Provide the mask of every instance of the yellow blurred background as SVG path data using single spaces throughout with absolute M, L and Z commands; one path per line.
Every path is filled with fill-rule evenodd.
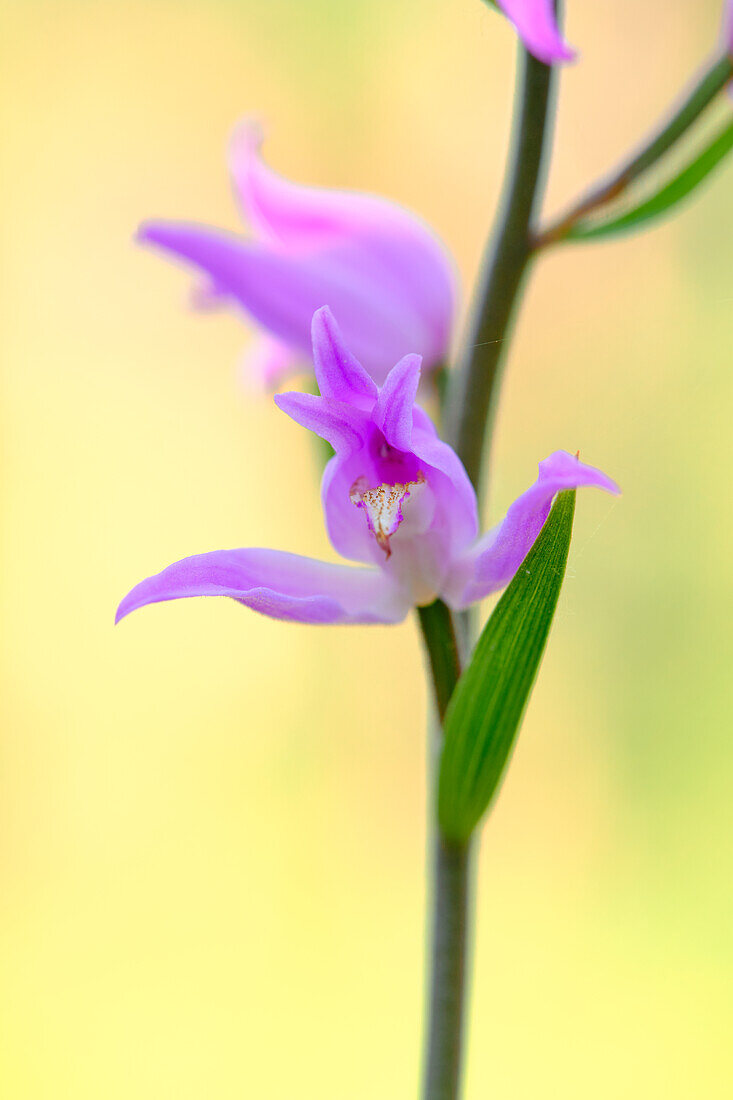
M 187 312 L 189 276 L 131 243 L 140 219 L 161 216 L 237 226 L 223 158 L 228 133 L 240 114 L 256 111 L 268 122 L 267 160 L 295 180 L 383 192 L 421 213 L 451 245 L 469 287 L 498 195 L 509 120 L 515 42 L 508 24 L 474 0 L 5 0 L 1 8 L 2 222 L 2 732 L 0 738 L 0 1094 L 10 1100 L 401 1099 L 416 1095 L 421 1036 L 424 889 L 425 696 L 415 627 L 314 629 L 271 622 L 226 601 L 188 601 L 150 608 L 112 629 L 115 604 L 136 581 L 189 552 L 256 544 L 328 556 L 307 434 L 238 383 L 237 362 L 251 334 L 235 317 Z M 623 499 L 580 493 L 570 566 L 556 626 L 508 779 L 482 841 L 467 1099 L 727 1098 L 733 1089 L 731 831 L 731 470 L 733 251 L 729 164 L 675 220 L 634 239 L 558 251 L 539 264 L 526 297 L 503 396 L 489 503 L 494 519 L 536 475 L 536 462 L 556 447 L 578 450 L 621 482 Z M 720 2 L 571 3 L 567 29 L 583 60 L 563 73 L 548 211 L 558 208 L 641 137 L 707 56 L 719 34 Z

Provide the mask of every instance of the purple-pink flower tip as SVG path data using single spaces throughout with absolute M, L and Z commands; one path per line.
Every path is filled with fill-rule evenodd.
M 576 53 L 562 37 L 555 14 L 552 0 L 496 0 L 497 4 L 515 27 L 527 50 L 539 60 L 548 65 L 575 61 Z

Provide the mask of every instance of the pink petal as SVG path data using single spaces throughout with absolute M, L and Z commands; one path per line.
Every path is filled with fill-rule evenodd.
M 302 426 L 328 441 L 336 452 L 349 454 L 363 444 L 366 424 L 366 414 L 345 403 L 306 393 L 290 392 L 274 396 L 274 401 L 280 409 Z
M 549 513 L 553 498 L 559 491 L 584 487 L 596 487 L 614 494 L 620 493 L 618 486 L 600 470 L 585 464 L 565 451 L 557 451 L 539 465 L 539 476 L 536 482 L 511 505 L 503 521 L 495 528 L 482 537 L 462 559 L 457 560 L 444 597 L 453 607 L 462 608 L 505 586 L 512 578 L 538 535 Z
M 388 235 L 400 241 L 403 247 L 419 250 L 423 258 L 450 267 L 446 252 L 441 242 L 422 220 L 396 203 L 383 197 L 356 191 L 311 186 L 286 179 L 265 164 L 261 157 L 263 129 L 259 120 L 243 119 L 235 129 L 230 140 L 229 166 L 244 216 L 260 238 L 279 242 L 291 248 L 323 247 L 345 237 L 366 239 L 375 233 L 382 237 Z
M 575 60 L 575 52 L 564 40 L 559 30 L 555 16 L 552 0 L 497 0 L 498 5 L 514 25 L 526 48 L 539 60 L 548 65 Z
M 429 418 L 416 406 L 412 437 L 412 450 L 420 461 L 427 476 L 429 467 L 435 472 L 429 476 L 430 486 L 436 497 L 439 513 L 443 516 L 450 550 L 454 553 L 459 553 L 476 538 L 479 529 L 476 493 L 463 465 L 453 448 L 438 437 L 431 423 L 429 430 L 422 426 L 422 421 Z
M 137 585 L 121 602 L 116 617 L 116 623 L 132 611 L 148 604 L 196 596 L 228 596 L 250 608 L 273 618 L 319 624 L 346 623 L 396 623 L 405 617 L 408 607 L 396 589 L 382 571 L 331 564 L 293 554 L 267 549 L 240 549 L 208 553 L 183 559 Z
M 389 373 L 380 391 L 374 415 L 375 422 L 382 431 L 388 444 L 402 451 L 410 451 L 412 443 L 413 410 L 420 378 L 421 356 L 410 353 L 400 360 Z
M 291 247 L 322 247 L 352 232 L 355 213 L 353 200 L 357 200 L 356 214 L 361 213 L 361 221 L 369 216 L 369 208 L 381 200 L 359 194 L 309 186 L 287 180 L 268 166 L 261 158 L 261 149 L 264 137 L 263 127 L 257 119 L 245 118 L 236 127 L 230 140 L 228 160 L 235 191 L 245 220 L 261 240 L 270 240 Z M 379 215 L 378 207 L 372 218 Z
M 447 336 L 434 333 L 435 308 L 425 301 L 419 309 L 410 302 L 411 286 L 422 277 L 420 271 L 399 280 L 390 277 L 374 248 L 366 249 L 359 241 L 347 240 L 323 252 L 286 252 L 266 244 L 247 241 L 220 230 L 187 223 L 149 222 L 141 226 L 137 238 L 195 266 L 209 277 L 214 296 L 232 298 L 272 336 L 291 347 L 295 355 L 311 358 L 311 321 L 317 309 L 328 303 L 336 312 L 346 340 L 355 357 L 377 380 L 383 379 L 391 365 L 408 350 L 423 352 L 434 363 L 445 351 Z
M 285 179 L 266 165 L 261 158 L 262 128 L 258 122 L 246 119 L 236 128 L 230 144 L 229 161 L 235 188 L 245 218 L 259 239 L 290 253 L 343 251 L 343 265 L 352 280 L 357 272 L 383 293 L 374 300 L 383 302 L 387 295 L 399 304 L 399 313 L 411 339 L 401 345 L 385 347 L 383 363 L 375 365 L 361 347 L 358 334 L 351 331 L 339 296 L 324 297 L 319 304 L 330 303 L 344 328 L 350 347 L 370 372 L 382 379 L 388 367 L 409 350 L 423 354 L 428 368 L 447 355 L 457 298 L 457 279 L 454 265 L 442 242 L 421 219 L 392 201 L 370 194 L 308 186 Z
M 376 384 L 352 354 L 346 345 L 340 330 L 328 306 L 324 306 L 315 313 L 312 320 L 312 338 L 314 363 L 317 383 L 322 396 L 371 408 L 378 393 Z

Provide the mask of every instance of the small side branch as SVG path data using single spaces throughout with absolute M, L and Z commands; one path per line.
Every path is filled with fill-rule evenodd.
M 649 137 L 640 150 L 629 159 L 608 178 L 595 185 L 563 215 L 537 235 L 532 244 L 535 251 L 563 240 L 579 221 L 613 201 L 625 192 L 631 184 L 648 170 L 686 133 L 712 101 L 733 78 L 733 59 L 727 54 L 708 67 L 689 93 L 664 125 Z

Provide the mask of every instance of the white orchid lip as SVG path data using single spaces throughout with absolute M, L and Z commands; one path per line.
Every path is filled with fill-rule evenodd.
M 404 502 L 422 488 L 426 482 L 424 474 L 420 471 L 415 480 L 403 483 L 390 484 L 384 483 L 370 488 L 365 477 L 359 477 L 352 486 L 349 494 L 351 502 L 356 506 L 365 509 L 369 528 L 380 547 L 385 553 L 387 560 L 391 555 L 390 538 L 394 535 L 404 519 L 402 507 Z

